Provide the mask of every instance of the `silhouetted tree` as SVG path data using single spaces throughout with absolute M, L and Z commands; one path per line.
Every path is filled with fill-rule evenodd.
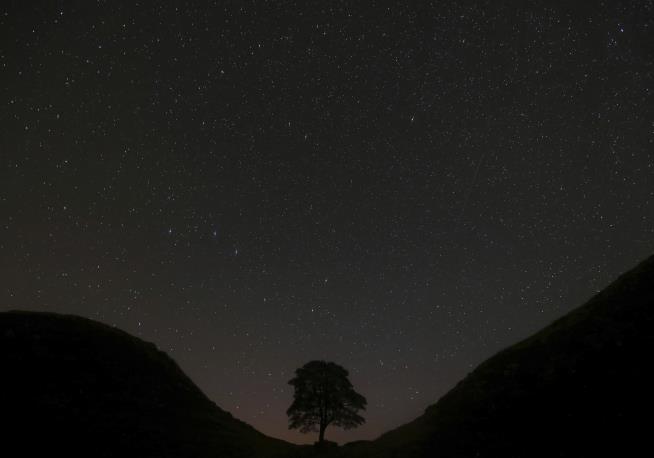
M 347 429 L 354 428 L 364 423 L 365 419 L 356 412 L 364 410 L 367 403 L 366 398 L 356 392 L 348 378 L 348 371 L 342 367 L 332 362 L 320 361 L 311 361 L 295 371 L 295 377 L 288 382 L 295 388 L 293 402 L 286 412 L 289 417 L 289 429 L 299 429 L 304 433 L 315 431 L 319 431 L 319 443 L 323 444 L 325 429 L 331 424 Z

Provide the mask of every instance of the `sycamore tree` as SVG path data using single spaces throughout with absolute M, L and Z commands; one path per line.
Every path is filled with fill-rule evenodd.
M 365 410 L 367 402 L 363 396 L 356 392 L 348 378 L 348 371 L 342 367 L 332 362 L 320 361 L 311 361 L 295 371 L 295 377 L 288 382 L 294 387 L 294 399 L 287 411 L 289 419 L 289 429 L 298 429 L 303 433 L 319 431 L 318 443 L 323 443 L 326 426 L 332 425 L 347 429 L 354 428 L 364 423 L 365 419 L 358 414 L 358 410 Z

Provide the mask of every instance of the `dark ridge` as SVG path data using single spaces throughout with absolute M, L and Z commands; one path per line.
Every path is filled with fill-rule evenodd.
M 446 458 L 485 457 L 570 457 L 635 456 L 635 451 L 648 449 L 649 416 L 654 406 L 653 379 L 650 368 L 654 347 L 654 255 L 623 275 L 583 305 L 525 340 L 502 351 L 483 363 L 416 420 L 384 434 L 370 444 L 355 444 L 341 449 L 340 456 L 363 457 L 433 457 Z
M 0 312 L 0 360 L 2 364 L 2 378 L 0 384 L 5 437 L 27 456 L 39 452 L 55 453 L 65 456 L 211 457 L 238 457 L 283 456 L 295 448 L 290 444 L 267 437 L 218 407 L 203 394 L 170 357 L 149 343 L 109 326 L 77 316 L 30 312 Z

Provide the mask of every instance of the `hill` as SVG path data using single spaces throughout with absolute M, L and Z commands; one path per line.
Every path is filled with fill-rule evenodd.
M 290 444 L 265 436 L 221 409 L 208 399 L 180 369 L 173 360 L 154 346 L 122 331 L 81 317 L 33 312 L 0 312 L 0 361 L 2 365 L 0 392 L 3 420 L 3 450 L 21 450 L 20 456 L 44 456 L 55 454 L 59 456 L 134 457 L 263 457 L 284 456 L 296 448 Z
M 654 348 L 654 255 L 622 276 L 586 303 L 531 337 L 502 351 L 479 366 L 419 418 L 385 434 L 371 443 L 355 444 L 341 448 L 338 456 L 359 457 L 430 457 L 447 458 L 486 457 L 572 457 L 635 456 L 636 451 L 649 449 L 649 420 L 654 404 L 652 371 L 650 367 Z

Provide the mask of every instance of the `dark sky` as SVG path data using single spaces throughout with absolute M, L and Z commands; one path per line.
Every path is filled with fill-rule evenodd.
M 287 382 L 295 369 L 311 359 L 330 359 L 349 369 L 355 388 L 368 398 L 367 425 L 351 432 L 327 431 L 327 437 L 341 441 L 371 438 L 420 414 L 481 361 L 569 311 L 654 250 L 654 26 L 652 1 L 551 1 L 415 2 L 266 1 L 195 2 L 41 1 L 10 1 L 0 3 L 0 308 L 76 313 L 115 325 L 155 343 L 172 356 L 213 401 L 265 433 L 295 441 L 313 441 L 315 437 L 287 431 L 285 411 L 292 399 Z

